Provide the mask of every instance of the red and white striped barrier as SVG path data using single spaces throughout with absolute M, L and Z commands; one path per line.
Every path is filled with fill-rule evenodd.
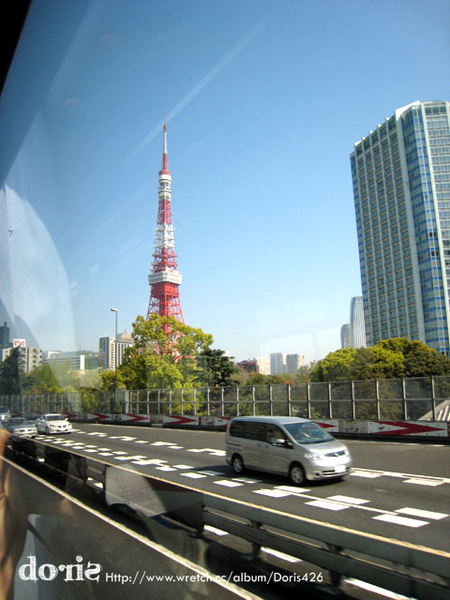
M 352 434 L 373 436 L 377 435 L 392 436 L 450 437 L 450 422 L 442 421 L 431 422 L 427 421 L 354 420 L 336 419 L 312 419 L 321 427 L 332 434 Z M 172 415 L 140 415 L 131 413 L 127 414 L 87 413 L 77 415 L 73 413 L 63 413 L 69 418 L 79 417 L 83 421 L 102 423 L 113 423 L 161 426 L 175 426 L 208 427 L 225 429 L 232 417 L 200 416 Z
M 232 417 L 227 417 L 205 416 L 200 416 L 200 426 L 205 427 L 226 428 L 228 424 Z
M 111 420 L 111 415 L 108 413 L 85 413 L 84 416 L 84 420 L 86 420 L 89 422 L 107 422 L 107 421 Z
M 175 426 L 179 425 L 186 426 L 199 426 L 199 416 L 189 416 L 189 417 L 181 415 L 166 415 L 164 418 L 164 425 L 169 426 Z
M 129 424 L 150 424 L 150 415 L 141 415 L 129 413 L 130 414 L 114 414 L 110 415 L 111 419 L 114 423 Z
M 319 425 L 324 429 L 330 433 L 338 433 L 339 431 L 339 420 L 319 420 L 313 419 L 315 423 Z
M 347 420 L 339 420 L 339 433 L 351 434 L 408 436 L 449 437 L 448 422 L 402 421 L 369 421 Z

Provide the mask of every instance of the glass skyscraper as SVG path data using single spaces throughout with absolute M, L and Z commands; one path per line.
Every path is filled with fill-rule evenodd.
M 440 352 L 450 355 L 449 328 L 450 254 L 450 102 L 415 102 L 402 108 L 357 143 L 351 155 L 351 164 L 356 216 L 367 344 L 372 345 L 382 339 L 400 337 L 421 341 Z
M 350 319 L 351 346 L 357 348 L 366 347 L 365 321 L 364 317 L 363 298 L 360 296 L 351 298 Z

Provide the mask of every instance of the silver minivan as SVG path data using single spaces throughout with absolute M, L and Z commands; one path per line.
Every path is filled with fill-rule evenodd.
M 288 476 L 295 485 L 302 485 L 307 480 L 321 480 L 331 478 L 342 478 L 350 472 L 352 461 L 348 448 L 315 423 L 307 419 L 290 417 L 235 417 L 228 424 L 226 434 L 226 459 L 236 474 L 242 474 L 245 468 L 265 471 Z

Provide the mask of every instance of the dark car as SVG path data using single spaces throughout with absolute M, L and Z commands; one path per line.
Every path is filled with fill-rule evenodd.
M 29 421 L 28 419 L 22 417 L 20 418 L 12 418 L 5 424 L 5 428 L 14 436 L 27 437 L 33 437 L 37 435 L 37 429 L 35 423 Z

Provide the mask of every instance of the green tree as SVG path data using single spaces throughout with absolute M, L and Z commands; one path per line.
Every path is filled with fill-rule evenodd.
M 411 341 L 405 338 L 393 338 L 381 341 L 376 345 L 378 346 L 396 351 L 401 352 L 404 358 L 404 365 L 403 376 L 408 377 L 418 377 L 446 375 L 450 374 L 450 358 L 447 357 L 419 341 Z
M 50 365 L 46 364 L 38 367 L 25 376 L 23 386 L 27 393 L 59 393 L 63 391 L 59 384 L 54 372 Z
M 239 370 L 234 363 L 232 358 L 226 356 L 224 351 L 219 349 L 212 349 L 208 347 L 203 350 L 198 354 L 197 361 L 197 366 L 199 370 L 196 381 L 203 385 L 210 387 L 215 387 L 236 385 L 238 381 L 233 379 L 233 375 L 237 374 Z
M 311 369 L 311 381 L 327 381 L 360 380 L 409 377 L 424 377 L 434 375 L 450 375 L 450 359 L 427 346 L 419 341 L 410 341 L 405 338 L 391 338 L 378 342 L 375 346 L 368 348 L 344 348 L 331 353 Z
M 352 379 L 353 368 L 356 362 L 357 356 L 357 352 L 355 348 L 344 348 L 328 354 L 324 359 L 319 361 L 311 371 L 311 381 L 329 381 L 348 380 Z
M 119 370 L 122 379 L 128 389 L 167 388 L 192 387 L 197 373 L 196 363 L 198 354 L 210 346 L 213 342 L 213 337 L 198 328 L 194 328 L 179 322 L 173 317 L 164 318 L 157 314 L 152 314 L 148 320 L 141 316 L 137 317 L 133 325 L 132 335 L 133 345 L 125 351 L 124 361 Z
M 14 348 L 9 355 L 0 365 L 0 394 L 8 395 L 19 394 L 21 390 L 21 380 L 23 376 L 23 371 L 22 360 L 20 352 L 20 348 Z
M 105 370 L 100 373 L 101 385 L 101 389 L 105 391 L 114 391 L 116 388 L 116 380 L 117 382 L 117 388 L 125 388 L 126 386 L 124 381 L 122 372 L 118 368 L 117 373 L 117 379 L 115 370 Z

